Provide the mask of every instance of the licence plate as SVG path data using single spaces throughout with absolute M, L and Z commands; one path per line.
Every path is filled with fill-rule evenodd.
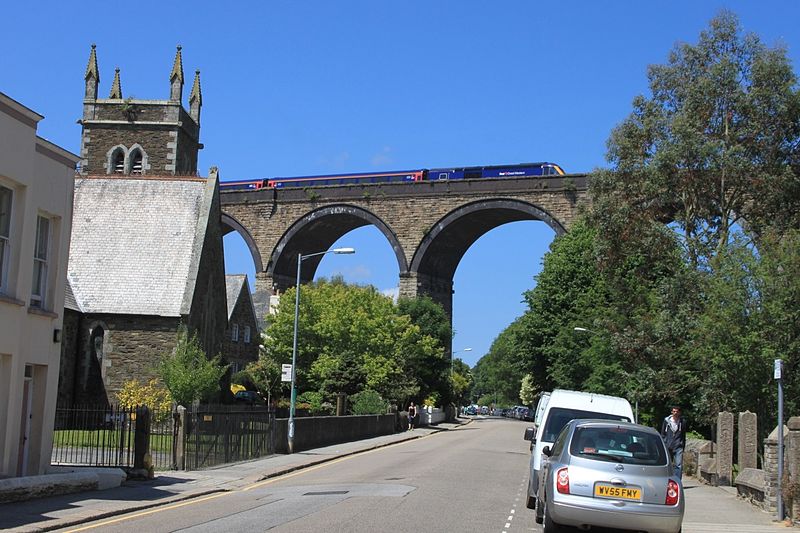
M 630 500 L 641 500 L 641 489 L 637 488 L 615 486 L 600 484 L 595 485 L 595 496 L 606 498 L 616 498 Z

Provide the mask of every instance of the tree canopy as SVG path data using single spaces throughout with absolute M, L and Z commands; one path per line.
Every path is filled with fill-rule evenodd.
M 338 278 L 329 281 L 325 280 L 302 286 L 299 310 L 296 385 L 300 392 L 316 391 L 322 394 L 326 401 L 334 402 L 337 393 L 353 395 L 365 390 L 375 391 L 384 399 L 400 402 L 419 397 L 423 391 L 431 391 L 435 384 L 429 381 L 428 368 L 441 369 L 445 351 L 439 339 L 427 334 L 388 297 L 381 294 L 373 287 L 349 285 Z M 278 365 L 291 362 L 294 320 L 295 289 L 290 289 L 282 297 L 275 317 L 266 332 L 263 357 Z M 423 316 L 438 316 L 426 302 L 417 304 L 405 303 L 404 308 Z
M 800 409 L 798 370 L 800 271 L 800 91 L 785 50 L 765 46 L 756 36 L 743 33 L 736 16 L 725 10 L 713 19 L 696 44 L 677 44 L 665 64 L 649 67 L 650 94 L 635 97 L 631 114 L 611 132 L 607 147 L 610 167 L 591 174 L 591 206 L 584 217 L 551 245 L 535 287 L 524 294 L 529 310 L 497 338 L 498 347 L 513 339 L 505 351 L 516 353 L 523 362 L 526 391 L 560 387 L 603 392 L 626 397 L 640 406 L 640 421 L 655 423 L 670 403 L 682 404 L 699 431 L 706 431 L 719 410 L 751 410 L 759 414 L 761 431 L 768 432 L 775 422 L 775 389 L 770 370 L 774 358 L 783 358 L 787 368 L 784 385 L 788 409 Z M 479 383 L 492 373 L 483 368 L 498 357 L 492 353 L 474 369 Z

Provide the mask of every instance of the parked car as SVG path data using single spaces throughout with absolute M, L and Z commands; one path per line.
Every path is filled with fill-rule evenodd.
M 539 472 L 542 459 L 542 451 L 545 446 L 552 445 L 556 437 L 567 423 L 572 419 L 589 418 L 607 419 L 632 422 L 634 418 L 632 409 L 629 402 L 623 398 L 579 391 L 556 389 L 550 393 L 542 412 L 540 424 L 526 429 L 524 439 L 532 442 L 528 491 L 526 503 L 527 508 L 534 508 L 539 484 Z
M 552 446 L 544 446 L 540 488 L 537 497 L 535 519 L 537 523 L 544 523 L 544 533 L 560 532 L 561 526 L 572 526 L 583 530 L 595 527 L 643 531 L 651 533 L 678 533 L 681 529 L 684 512 L 684 494 L 680 479 L 675 477 L 669 454 L 658 432 L 651 428 L 632 423 L 603 420 L 573 419 L 562 429 Z
M 465 413 L 467 415 L 473 415 L 473 416 L 477 414 L 477 410 L 475 406 L 474 406 L 471 405 L 466 408 Z
M 250 405 L 264 405 L 264 401 L 258 393 L 254 391 L 249 391 L 245 390 L 236 392 L 234 397 L 236 402 L 245 404 Z

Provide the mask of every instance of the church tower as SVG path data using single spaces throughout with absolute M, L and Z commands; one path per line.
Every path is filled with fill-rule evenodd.
M 85 75 L 85 93 L 82 117 L 81 175 L 180 175 L 194 176 L 197 172 L 198 151 L 204 147 L 199 141 L 200 111 L 202 104 L 199 70 L 195 74 L 187 111 L 182 104 L 184 81 L 181 46 L 178 46 L 169 80 L 169 98 L 165 100 L 141 100 L 123 96 L 120 69 L 116 69 L 108 99 L 97 98 L 100 79 L 95 45 L 93 43 Z

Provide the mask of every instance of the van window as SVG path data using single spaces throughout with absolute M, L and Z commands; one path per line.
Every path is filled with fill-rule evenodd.
M 547 417 L 541 441 L 553 442 L 564 426 L 573 419 L 602 419 L 626 421 L 631 421 L 628 417 L 612 414 L 554 407 L 550 411 Z

